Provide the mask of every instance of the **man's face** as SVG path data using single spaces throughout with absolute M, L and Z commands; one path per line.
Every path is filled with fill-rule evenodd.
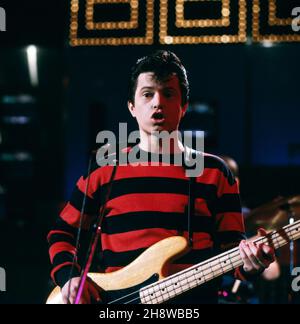
M 134 103 L 129 102 L 128 107 L 131 113 L 137 120 L 140 130 L 148 134 L 151 134 L 156 131 L 166 131 L 171 132 L 178 129 L 179 123 L 186 111 L 188 105 L 182 106 L 182 100 L 181 91 L 177 75 L 170 75 L 163 83 L 156 80 L 153 72 L 146 72 L 140 74 L 137 80 L 137 86 L 134 99 Z

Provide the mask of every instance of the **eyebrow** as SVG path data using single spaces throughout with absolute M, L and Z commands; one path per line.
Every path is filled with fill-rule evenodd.
M 142 87 L 140 90 L 140 91 L 147 90 L 152 90 L 155 88 L 150 86 L 144 86 L 146 87 Z M 177 91 L 177 89 L 173 87 L 169 86 L 170 87 L 165 87 L 161 90 L 170 90 Z
M 147 90 L 152 90 L 155 88 L 150 86 L 144 86 L 146 87 L 142 87 L 140 90 L 140 91 Z

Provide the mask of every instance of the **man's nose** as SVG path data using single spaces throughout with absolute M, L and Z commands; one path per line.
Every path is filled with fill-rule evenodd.
M 152 104 L 153 108 L 161 108 L 163 107 L 163 103 L 164 99 L 162 94 L 158 92 L 155 92 L 154 96 L 153 97 Z

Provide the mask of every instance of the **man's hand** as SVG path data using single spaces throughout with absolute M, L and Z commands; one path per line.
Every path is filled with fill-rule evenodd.
M 74 304 L 79 286 L 80 282 L 80 277 L 75 277 L 67 282 L 63 287 L 61 290 L 63 302 L 65 304 Z M 87 278 L 82 293 L 79 303 L 80 304 L 89 304 L 91 303 L 91 299 L 93 299 L 98 302 L 101 300 L 100 296 L 99 291 L 96 287 L 96 285 L 91 279 Z
M 267 245 L 262 243 L 258 244 L 248 241 L 241 241 L 239 246 L 240 254 L 244 264 L 243 267 L 244 271 L 253 274 L 259 273 L 264 271 L 269 265 L 275 261 L 275 256 L 274 249 Z M 265 230 L 259 229 L 258 233 L 260 237 L 261 236 L 266 236 L 267 234 Z

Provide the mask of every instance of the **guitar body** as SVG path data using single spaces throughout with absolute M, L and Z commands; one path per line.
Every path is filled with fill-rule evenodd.
M 108 303 L 120 298 L 120 303 L 138 303 L 139 301 L 138 290 L 144 286 L 162 279 L 168 277 L 168 265 L 173 261 L 189 251 L 187 240 L 183 237 L 179 236 L 173 236 L 160 241 L 150 247 L 140 255 L 140 256 L 127 266 L 117 271 L 109 273 L 89 273 L 89 277 L 103 290 L 103 294 L 101 293 L 104 303 Z M 56 287 L 49 296 L 46 303 L 49 304 L 63 304 L 60 287 Z M 127 299 L 122 297 L 127 295 L 131 296 Z

